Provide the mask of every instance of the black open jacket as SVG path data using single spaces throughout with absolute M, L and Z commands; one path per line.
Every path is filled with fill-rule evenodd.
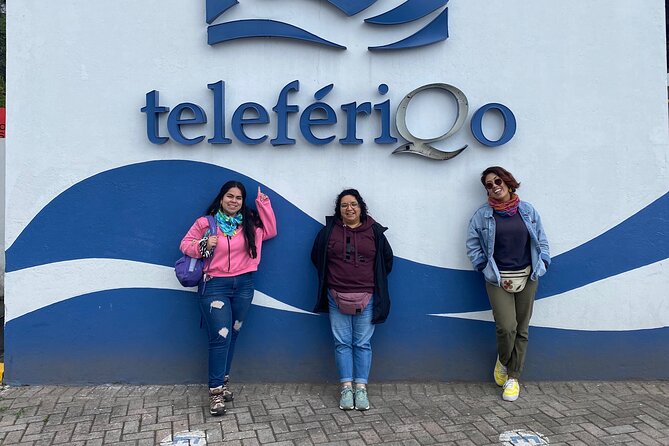
M 375 221 L 372 226 L 374 234 L 376 252 L 374 266 L 374 291 L 372 324 L 384 323 L 388 316 L 390 308 L 390 300 L 387 277 L 392 270 L 393 260 L 393 253 L 390 245 L 384 233 L 387 229 Z M 318 278 L 319 282 L 317 300 L 313 312 L 329 312 L 329 307 L 327 293 L 328 286 L 327 281 L 327 248 L 329 239 L 336 221 L 335 217 L 329 215 L 326 219 L 326 226 L 320 230 L 315 239 L 311 253 L 311 259 L 318 271 Z

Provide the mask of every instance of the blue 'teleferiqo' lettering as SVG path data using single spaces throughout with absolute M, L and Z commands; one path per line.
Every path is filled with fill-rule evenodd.
M 225 136 L 225 84 L 222 80 L 212 84 L 208 84 L 207 87 L 213 92 L 214 98 L 214 136 L 208 140 L 209 143 L 214 144 L 230 144 L 232 140 Z
M 265 124 L 269 123 L 269 116 L 266 110 L 259 104 L 252 102 L 248 102 L 239 106 L 234 112 L 231 125 L 233 131 L 236 137 L 243 143 L 251 145 L 262 143 L 267 137 L 267 135 L 257 138 L 251 138 L 246 135 L 243 126 L 253 124 Z M 251 118 L 244 117 L 246 110 L 251 110 L 255 111 L 256 116 Z
M 146 94 L 146 106 L 140 109 L 141 112 L 146 113 L 147 117 L 147 136 L 150 142 L 157 144 L 162 144 L 168 141 L 168 137 L 159 136 L 159 115 L 163 113 L 167 113 L 170 109 L 167 107 L 158 106 L 159 100 L 159 91 L 153 90 Z
M 502 145 L 510 141 L 515 134 L 516 130 L 516 120 L 514 114 L 509 108 L 502 104 L 496 103 L 490 103 L 483 106 L 476 111 L 472 117 L 470 125 L 472 133 L 477 140 L 482 144 L 490 147 L 494 147 Z M 483 134 L 482 125 L 483 115 L 490 110 L 496 110 L 500 112 L 503 118 L 504 125 L 504 129 L 499 139 L 495 141 L 490 140 Z
M 374 105 L 374 109 L 380 111 L 381 115 L 381 122 L 382 126 L 381 135 L 373 140 L 378 144 L 391 144 L 397 142 L 397 138 L 390 136 L 390 99 Z M 385 95 L 389 89 L 386 84 L 380 84 L 378 87 L 378 91 L 381 95 Z
M 276 104 L 272 109 L 277 115 L 277 137 L 269 141 L 273 146 L 282 145 L 288 145 L 295 144 L 295 139 L 289 138 L 287 135 L 287 117 L 288 113 L 297 113 L 300 108 L 296 105 L 288 105 L 287 100 L 288 92 L 293 91 L 299 91 L 299 80 L 294 80 L 283 87 L 280 93 Z
M 171 138 L 177 143 L 185 145 L 193 145 L 203 141 L 205 134 L 189 138 L 183 134 L 183 126 L 195 126 L 207 123 L 207 115 L 199 105 L 188 102 L 177 104 L 170 113 L 170 108 L 159 105 L 159 91 L 153 90 L 146 94 L 146 105 L 139 110 L 146 115 L 146 131 L 148 140 L 155 144 L 162 144 L 169 141 L 169 137 L 160 135 L 160 115 L 169 113 L 167 117 L 167 129 Z M 516 120 L 511 110 L 502 104 L 490 103 L 478 109 L 471 118 L 471 130 L 474 136 L 481 144 L 492 147 L 505 144 L 512 139 L 516 131 Z M 363 140 L 357 137 L 357 115 L 368 116 L 374 114 L 380 125 L 380 134 L 373 140 L 377 144 L 391 144 L 398 141 L 391 134 L 391 105 L 388 99 L 373 105 L 369 102 L 350 102 L 339 106 L 345 112 L 346 122 L 346 135 L 338 141 L 343 145 L 363 144 Z M 335 125 L 338 121 L 335 109 L 322 100 L 334 89 L 334 84 L 329 84 L 314 93 L 315 102 L 308 106 L 299 117 L 300 132 L 306 141 L 315 145 L 326 145 L 337 137 L 333 134 L 324 137 L 318 137 L 312 132 L 315 126 Z M 271 122 L 269 113 L 262 105 L 255 102 L 245 102 L 237 107 L 230 122 L 231 129 L 236 137 L 241 143 L 249 145 L 259 144 L 267 140 L 268 135 L 266 131 L 259 137 L 250 137 L 245 130 L 248 125 L 265 125 Z M 298 114 L 300 110 L 298 105 L 288 103 L 289 92 L 298 92 L 300 88 L 299 80 L 294 80 L 283 87 L 278 96 L 276 104 L 272 109 L 276 115 L 276 137 L 269 141 L 274 146 L 295 144 L 296 140 L 288 135 L 288 124 L 289 114 Z M 213 136 L 207 141 L 212 144 L 229 144 L 233 141 L 226 136 L 225 82 L 219 81 L 207 85 L 213 95 L 213 113 L 214 121 Z M 490 110 L 495 110 L 502 114 L 504 122 L 504 129 L 500 138 L 496 141 L 490 140 L 483 134 L 482 123 L 484 114 Z M 379 94 L 386 95 L 390 88 L 385 84 L 379 84 L 378 89 Z
M 181 103 L 174 107 L 168 116 L 167 125 L 168 130 L 172 138 L 178 143 L 186 145 L 192 145 L 201 142 L 205 137 L 203 134 L 194 138 L 188 138 L 183 135 L 181 127 L 185 125 L 203 124 L 207 122 L 206 114 L 200 106 L 192 103 Z M 183 112 L 187 110 L 193 115 L 189 118 L 182 118 Z
M 331 125 L 337 122 L 336 114 L 333 108 L 324 102 L 315 102 L 307 107 L 300 117 L 300 130 L 305 139 L 311 143 L 317 145 L 323 145 L 332 141 L 336 137 L 332 135 L 325 138 L 318 138 L 312 132 L 311 127 L 315 125 Z M 322 100 L 332 89 L 335 84 L 329 84 L 316 92 L 314 98 L 318 101 Z M 324 118 L 313 118 L 312 115 L 316 114 L 326 115 Z
M 356 137 L 357 125 L 357 118 L 359 114 L 371 115 L 373 111 L 379 112 L 380 134 L 374 141 L 378 144 L 390 144 L 398 141 L 390 133 L 390 99 L 372 106 L 371 102 L 364 102 L 358 105 L 354 102 L 341 105 L 341 109 L 346 112 L 346 136 L 340 139 L 341 144 L 348 145 L 362 144 L 363 140 Z M 316 126 L 335 125 L 338 121 L 337 115 L 333 107 L 321 100 L 334 88 L 334 84 L 329 84 L 316 92 L 314 97 L 317 101 L 307 107 L 299 117 L 300 132 L 306 141 L 316 145 L 328 144 L 335 139 L 335 135 L 321 137 L 315 136 L 312 129 Z M 197 104 L 186 102 L 174 107 L 167 117 L 167 129 L 172 139 L 179 144 L 192 145 L 201 142 L 206 136 L 200 135 L 190 138 L 184 135 L 182 126 L 207 124 L 207 116 L 204 110 Z M 271 122 L 268 112 L 262 105 L 254 102 L 247 102 L 237 107 L 233 114 L 230 124 L 233 133 L 241 143 L 251 145 L 260 144 L 268 138 L 266 131 L 262 136 L 255 138 L 251 137 L 246 133 L 245 126 L 267 124 Z M 283 87 L 278 96 L 276 104 L 272 109 L 276 115 L 276 137 L 269 141 L 274 146 L 295 144 L 296 140 L 288 135 L 288 124 L 289 114 L 297 114 L 300 110 L 298 105 L 288 103 L 288 93 L 300 91 L 299 80 L 294 80 Z M 212 144 L 231 144 L 232 140 L 226 136 L 225 82 L 221 81 L 206 85 L 213 95 L 213 136 L 207 140 Z M 147 137 L 153 144 L 163 144 L 171 138 L 159 135 L 160 115 L 169 112 L 170 108 L 159 105 L 159 92 L 154 90 L 146 94 L 146 105 L 140 109 L 147 117 Z M 388 91 L 387 84 L 380 84 L 377 91 L 384 96 Z M 254 112 L 254 116 L 247 115 Z
M 363 143 L 362 139 L 357 138 L 356 134 L 357 128 L 357 114 L 371 115 L 371 103 L 367 101 L 357 106 L 356 102 L 346 104 L 342 104 L 340 108 L 347 113 L 347 126 L 346 137 L 339 140 L 340 143 L 344 145 L 354 145 Z

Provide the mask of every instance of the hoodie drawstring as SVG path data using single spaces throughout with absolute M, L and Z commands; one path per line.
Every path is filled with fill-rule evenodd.
M 347 232 L 347 227 L 344 223 L 343 228 L 343 257 L 345 261 L 350 261 L 351 255 L 353 256 L 353 262 L 355 267 L 358 267 L 358 247 L 357 232 L 355 231 Z M 353 234 L 353 244 L 351 247 L 351 235 L 349 234 Z
M 354 266 L 357 267 L 358 267 L 358 241 L 357 232 L 353 232 L 354 246 L 354 251 L 353 249 L 354 255 Z

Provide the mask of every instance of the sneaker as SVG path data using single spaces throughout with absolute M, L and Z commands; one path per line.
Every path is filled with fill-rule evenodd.
M 494 369 L 494 379 L 497 385 L 501 387 L 505 384 L 508 379 L 507 368 L 501 364 L 498 356 L 496 362 Z
M 520 389 L 519 384 L 517 379 L 510 378 L 506 382 L 503 387 L 503 393 L 502 398 L 506 401 L 514 401 L 518 399 Z
M 351 386 L 344 386 L 341 390 L 341 395 L 340 399 L 339 408 L 343 410 L 350 410 L 354 409 L 354 402 L 353 391 Z
M 360 411 L 364 411 L 370 409 L 369 399 L 368 401 L 367 391 L 366 387 L 356 387 L 355 392 L 355 409 Z
M 217 386 L 219 387 L 209 389 L 210 409 L 210 414 L 214 416 L 220 416 L 225 414 L 226 410 L 223 395 L 223 386 Z
M 229 379 L 229 375 L 224 376 L 223 393 L 223 398 L 225 402 L 230 402 L 234 400 L 234 396 L 233 392 L 230 391 L 228 387 Z

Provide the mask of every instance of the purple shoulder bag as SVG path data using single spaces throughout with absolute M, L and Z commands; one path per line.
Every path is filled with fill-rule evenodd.
M 184 255 L 175 262 L 175 275 L 183 287 L 193 287 L 198 285 L 202 280 L 204 275 L 205 259 L 201 258 L 194 258 Z M 209 229 L 210 233 L 215 235 L 217 226 L 215 220 L 211 215 L 206 216 L 209 223 Z M 209 262 L 213 256 L 213 253 L 211 258 L 209 256 Z

